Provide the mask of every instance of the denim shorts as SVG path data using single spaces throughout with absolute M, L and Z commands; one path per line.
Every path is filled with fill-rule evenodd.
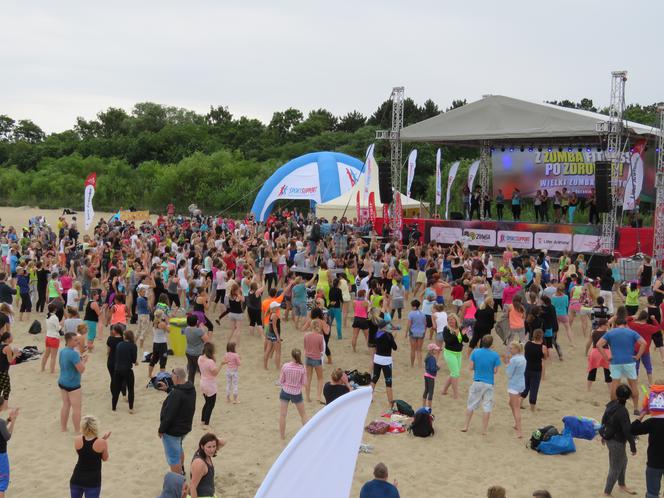
M 306 302 L 302 303 L 300 302 L 296 303 L 294 302 L 292 303 L 295 316 L 300 317 L 306 317 L 307 315 L 307 306 Z
M 610 370 L 611 376 L 613 380 L 619 380 L 624 377 L 629 380 L 637 380 L 636 363 L 629 363 L 627 364 L 610 364 Z
M 291 394 L 287 393 L 282 389 L 280 393 L 279 397 L 281 401 L 290 402 L 295 403 L 293 404 L 298 404 L 303 402 L 303 398 L 301 393 L 299 394 Z
M 162 434 L 162 442 L 164 447 L 166 458 L 168 465 L 175 465 L 180 463 L 183 452 L 182 443 L 185 436 L 173 436 L 166 434 Z
M 318 367 L 322 366 L 322 359 L 313 359 L 306 357 L 305 360 L 305 365 L 311 367 Z

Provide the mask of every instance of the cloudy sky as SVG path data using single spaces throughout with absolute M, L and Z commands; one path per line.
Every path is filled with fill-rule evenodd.
M 407 95 L 420 103 L 430 97 L 444 109 L 455 98 L 474 100 L 489 92 L 533 100 L 591 98 L 600 105 L 608 103 L 611 70 L 628 69 L 627 102 L 651 103 L 664 100 L 664 69 L 657 50 L 662 47 L 661 26 L 655 23 L 664 17 L 664 0 L 558 0 L 554 1 L 512 0 L 409 0 L 341 0 L 321 2 L 316 0 L 217 0 L 51 1 L 14 0 L 3 2 L 0 35 L 0 114 L 32 119 L 49 132 L 71 128 L 77 116 L 93 118 L 98 111 L 113 105 L 129 109 L 138 101 L 152 101 L 206 112 L 210 105 L 226 105 L 233 113 L 268 120 L 273 111 L 293 106 L 305 111 L 322 106 L 339 115 L 356 109 L 370 115 L 395 85 L 405 85 Z

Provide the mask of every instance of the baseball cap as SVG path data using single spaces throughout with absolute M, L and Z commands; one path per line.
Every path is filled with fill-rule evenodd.
M 279 302 L 274 301 L 270 303 L 269 307 L 270 309 L 279 308 L 281 306 Z

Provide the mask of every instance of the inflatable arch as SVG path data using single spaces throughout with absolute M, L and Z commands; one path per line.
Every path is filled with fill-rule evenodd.
M 327 202 L 338 197 L 352 188 L 358 180 L 363 167 L 363 162 L 346 154 L 334 152 L 316 152 L 303 155 L 288 162 L 274 172 L 261 188 L 255 200 L 251 211 L 257 220 L 264 221 L 271 211 L 273 205 L 277 200 L 286 199 L 308 200 L 317 203 Z

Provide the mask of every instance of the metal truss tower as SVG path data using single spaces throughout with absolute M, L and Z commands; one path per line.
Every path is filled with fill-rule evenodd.
M 611 96 L 609 111 L 609 123 L 598 123 L 598 132 L 607 134 L 606 157 L 611 163 L 611 175 L 609 187 L 609 193 L 611 200 L 609 213 L 603 213 L 600 246 L 601 253 L 613 254 L 614 249 L 617 223 L 617 212 L 619 205 L 623 203 L 618 199 L 620 171 L 622 158 L 621 152 L 623 124 L 623 115 L 625 104 L 625 84 L 627 77 L 627 71 L 612 71 Z
M 376 139 L 388 139 L 390 142 L 391 156 L 390 160 L 392 183 L 393 188 L 397 191 L 401 191 L 402 185 L 401 181 L 403 165 L 402 162 L 402 146 L 400 138 L 400 132 L 403 127 L 404 105 L 404 87 L 393 87 L 390 98 L 392 102 L 392 117 L 390 130 L 380 130 L 376 132 Z
M 659 105 L 658 110 L 660 119 L 659 122 L 659 134 L 657 154 L 656 191 L 656 205 L 654 217 L 654 254 L 656 262 L 656 267 L 660 269 L 664 268 L 664 105 Z

